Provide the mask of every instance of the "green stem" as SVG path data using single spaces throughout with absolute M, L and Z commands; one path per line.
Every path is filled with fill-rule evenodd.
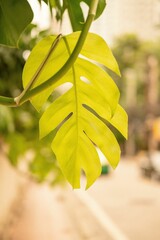
M 99 1 L 100 0 L 92 0 L 90 6 L 89 10 L 89 14 L 94 15 L 94 17 L 95 17 L 98 5 Z
M 85 41 L 91 25 L 94 19 L 99 0 L 92 0 L 91 3 L 89 10 L 87 19 L 85 23 L 82 31 L 75 47 L 72 53 L 67 61 L 64 65 L 56 74 L 46 81 L 38 86 L 28 91 L 28 90 L 23 94 L 17 102 L 17 98 L 14 99 L 10 98 L 0 97 L 0 104 L 7 105 L 9 106 L 9 102 L 11 106 L 21 105 L 32 97 L 43 91 L 48 88 L 52 86 L 53 82 L 55 83 L 57 81 L 65 75 L 72 66 L 76 60 L 82 48 Z
M 20 104 L 21 104 L 28 100 L 32 97 L 36 95 L 46 89 L 52 86 L 53 82 L 55 83 L 57 81 L 67 73 L 68 71 L 72 66 L 76 60 L 82 48 L 85 41 L 91 25 L 94 19 L 99 0 L 92 0 L 89 11 L 87 19 L 85 23 L 82 31 L 79 38 L 77 43 L 72 53 L 67 61 L 63 66 L 56 74 L 46 81 L 33 89 L 27 92 L 23 97 L 20 102 Z
M 0 96 L 0 105 L 4 105 L 10 107 L 15 107 L 16 105 L 15 100 L 14 102 L 14 98 L 4 97 L 5 96 Z
M 30 90 L 35 83 L 39 76 L 42 71 L 47 63 L 51 55 L 56 48 L 62 36 L 63 35 L 59 34 L 52 44 L 47 54 L 42 62 L 35 73 L 26 87 L 19 96 L 14 99 L 17 105 L 18 105 L 21 100 L 26 93 L 26 92 Z

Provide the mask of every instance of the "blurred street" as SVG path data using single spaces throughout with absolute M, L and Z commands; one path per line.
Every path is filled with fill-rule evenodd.
M 37 185 L 33 183 L 27 183 L 21 192 L 17 202 L 13 205 L 11 213 L 5 226 L 1 240 L 77 240 L 139 240 L 160 240 L 160 182 L 143 178 L 141 175 L 136 161 L 131 161 L 121 160 L 121 162 L 116 170 L 108 175 L 103 175 L 88 191 L 80 190 L 71 190 L 70 187 L 63 188 L 57 187 L 51 190 L 46 186 Z
M 118 227 L 125 235 L 127 239 L 134 240 L 149 240 L 153 239 L 156 240 L 160 239 L 160 182 L 153 180 L 146 179 L 141 176 L 138 166 L 135 161 L 131 161 L 123 160 L 113 174 L 107 178 L 103 177 L 89 190 L 89 194 L 95 199 Z M 122 238 L 117 238 L 118 240 Z

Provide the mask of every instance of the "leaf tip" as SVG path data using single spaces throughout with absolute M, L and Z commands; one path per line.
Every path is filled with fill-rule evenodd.
M 121 73 L 117 62 L 116 61 L 115 72 L 119 77 L 121 77 Z
M 39 122 L 39 138 L 40 140 L 44 138 L 46 135 L 44 131 L 43 130 L 43 126 L 42 128 Z

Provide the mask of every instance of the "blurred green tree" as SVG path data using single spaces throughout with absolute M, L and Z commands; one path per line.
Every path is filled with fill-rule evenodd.
M 159 116 L 160 112 L 159 108 L 160 98 L 160 80 L 159 82 L 160 74 L 159 69 L 160 57 L 159 53 L 160 51 L 159 38 L 153 42 L 146 41 L 139 39 L 137 35 L 131 34 L 126 34 L 115 39 L 113 46 L 113 52 L 117 59 L 119 63 L 120 68 L 122 75 L 121 81 L 118 80 L 117 83 L 121 91 L 121 101 L 127 110 L 129 117 L 129 137 L 129 141 L 126 142 L 127 148 L 126 153 L 130 154 L 134 154 L 138 151 L 148 149 L 148 126 L 146 123 L 148 118 Z

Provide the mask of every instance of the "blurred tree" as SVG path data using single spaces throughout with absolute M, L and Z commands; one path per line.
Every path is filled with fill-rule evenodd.
M 127 34 L 116 39 L 113 46 L 113 50 L 114 54 L 118 60 L 121 72 L 122 72 L 122 77 L 121 81 L 117 81 L 122 93 L 121 96 L 121 100 L 124 106 L 126 107 L 129 114 L 129 139 L 126 143 L 126 153 L 130 154 L 134 154 L 138 151 L 142 149 L 148 149 L 149 144 L 147 134 L 148 136 L 148 117 L 150 118 L 152 113 L 152 119 L 160 114 L 159 104 L 160 102 L 160 93 L 159 68 L 158 66 L 160 62 L 160 49 L 159 40 L 155 40 L 155 42 L 146 42 L 139 39 L 136 35 L 132 34 Z

